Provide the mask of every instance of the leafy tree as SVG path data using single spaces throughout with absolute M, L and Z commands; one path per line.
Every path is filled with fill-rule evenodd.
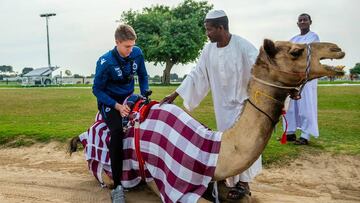
M 355 68 L 350 69 L 350 77 L 351 81 L 359 77 L 360 73 L 360 63 L 355 63 L 357 64 L 353 67 Z
M 22 70 L 22 75 L 24 75 L 28 73 L 33 70 L 35 70 L 33 68 L 29 67 L 24 67 Z
M 176 7 L 172 8 L 162 5 L 158 5 L 145 8 L 141 12 L 130 10 L 122 13 L 121 20 L 130 25 L 135 29 L 138 36 L 137 43 L 143 50 L 145 58 L 148 61 L 161 64 L 165 63 L 165 68 L 162 79 L 163 84 L 170 84 L 170 71 L 175 64 L 184 64 L 195 61 L 199 54 L 207 39 L 204 26 L 204 18 L 206 14 L 213 6 L 204 1 L 197 2 L 193 0 L 185 0 Z
M 350 74 L 360 74 L 360 63 L 355 63 L 357 64 L 353 67 L 355 68 L 350 69 Z
M 152 78 L 153 82 L 161 82 L 161 77 L 158 75 L 156 75 Z
M 179 78 L 177 74 L 175 73 L 171 74 L 170 75 L 170 80 L 178 80 Z
M 13 72 L 13 67 L 11 66 L 6 65 L 2 65 L 1 67 L 0 65 L 0 72 Z

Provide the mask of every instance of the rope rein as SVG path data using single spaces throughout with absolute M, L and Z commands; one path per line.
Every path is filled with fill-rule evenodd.
M 273 118 L 270 117 L 272 116 L 269 115 L 258 107 L 252 102 L 250 101 L 252 100 L 248 99 L 246 100 L 256 109 L 265 115 L 269 118 L 273 125 L 274 127 L 279 120 L 277 118 L 276 122 Z
M 259 82 L 265 85 L 278 88 L 282 89 L 286 89 L 291 90 L 296 89 L 296 90 L 300 87 L 296 86 L 282 86 L 271 83 L 268 82 L 258 78 L 253 75 L 252 74 L 252 78 L 258 82 Z

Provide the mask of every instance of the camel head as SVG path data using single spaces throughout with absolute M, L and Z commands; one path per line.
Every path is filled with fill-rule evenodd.
M 346 55 L 336 44 L 323 42 L 317 42 L 309 44 L 310 45 L 293 43 L 286 41 L 278 41 L 274 42 L 265 38 L 263 45 L 260 50 L 260 52 L 253 70 L 254 77 L 279 85 L 286 86 L 299 86 L 307 81 L 325 76 L 340 76 L 345 74 L 342 68 L 321 64 L 319 60 L 328 59 L 341 59 Z

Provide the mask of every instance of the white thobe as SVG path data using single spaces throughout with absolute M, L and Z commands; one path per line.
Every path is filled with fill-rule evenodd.
M 298 128 L 302 131 L 301 137 L 302 137 L 308 140 L 310 139 L 310 134 L 317 138 L 319 136 L 317 116 L 317 79 L 315 79 L 307 83 L 306 83 L 301 93 L 301 99 L 297 100 L 290 100 L 289 108 L 287 111 L 285 116 L 288 122 L 287 134 L 291 134 L 295 133 Z M 315 33 L 310 31 L 304 35 L 297 35 L 293 37 L 290 41 L 296 43 L 305 43 L 320 42 L 318 35 Z M 283 126 L 285 130 L 285 121 Z
M 230 128 L 235 122 L 239 116 L 243 108 L 243 103 L 248 97 L 247 89 L 251 74 L 251 70 L 252 66 L 255 62 L 258 52 L 256 48 L 249 42 L 239 36 L 232 35 L 230 42 L 226 47 L 218 48 L 216 43 L 210 43 L 206 44 L 201 54 L 198 62 L 196 66 L 188 75 L 176 91 L 184 100 L 184 106 L 187 110 L 191 111 L 196 108 L 207 94 L 211 90 L 215 113 L 217 129 L 222 132 Z M 240 175 L 240 181 L 249 182 L 262 170 L 261 157 L 248 169 Z M 234 180 L 228 181 L 230 187 L 239 180 L 239 176 Z

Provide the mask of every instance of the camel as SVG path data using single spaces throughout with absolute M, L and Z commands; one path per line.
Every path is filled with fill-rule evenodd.
M 285 100 L 289 95 L 293 98 L 299 98 L 302 87 L 307 81 L 325 76 L 339 76 L 344 74 L 343 69 L 321 64 L 319 60 L 328 59 L 341 59 L 346 55 L 336 44 L 323 42 L 308 44 L 297 44 L 286 41 L 273 41 L 265 39 L 252 70 L 252 77 L 249 82 L 248 89 L 248 93 L 249 97 L 246 101 L 243 111 L 238 121 L 229 129 L 223 132 L 221 139 L 221 145 L 214 174 L 212 180 L 219 181 L 240 173 L 247 169 L 262 153 L 270 138 L 276 123 L 278 122 L 281 115 Z M 155 183 L 151 180 L 148 184 L 153 191 L 158 195 L 160 195 Z M 203 198 L 199 198 L 197 202 L 209 202 Z M 72 139 L 72 145 L 76 144 Z

